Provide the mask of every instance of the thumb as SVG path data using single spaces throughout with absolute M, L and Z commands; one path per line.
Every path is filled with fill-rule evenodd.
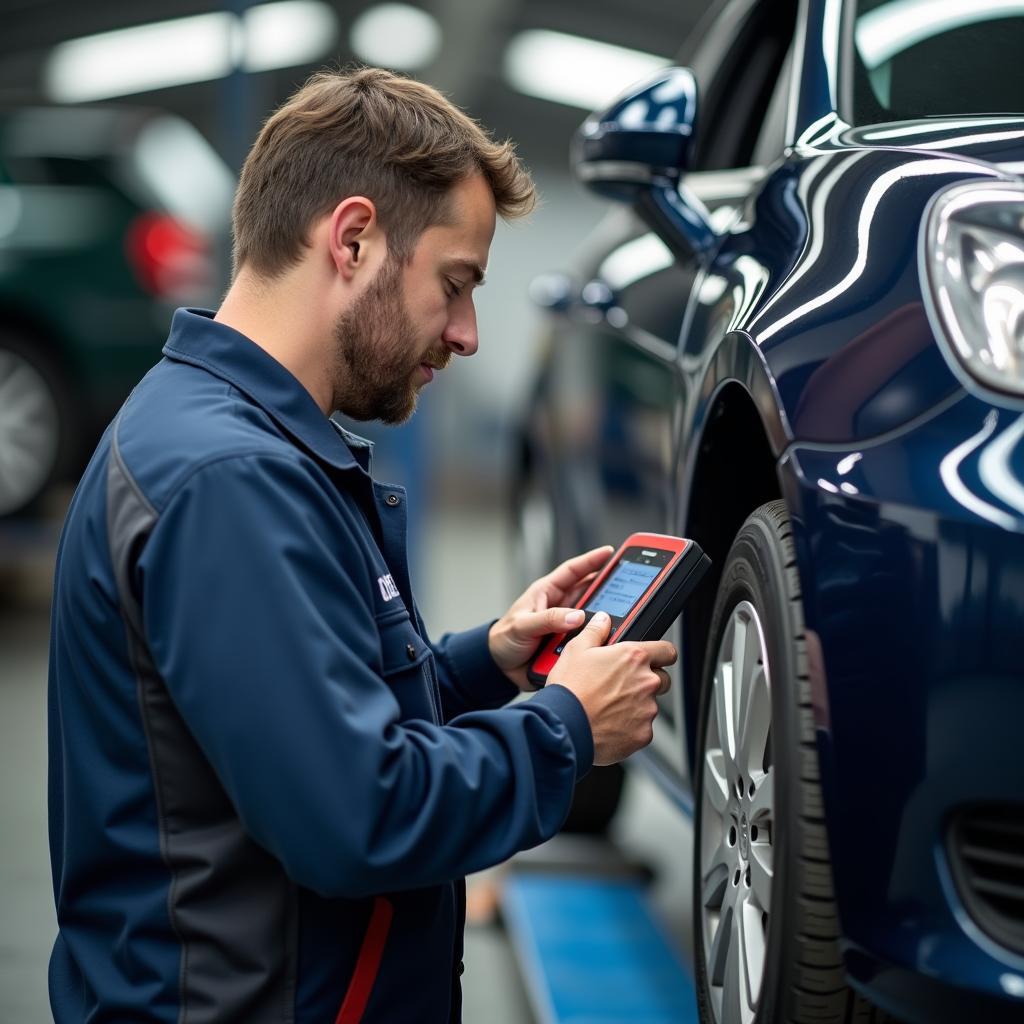
M 611 622 L 610 617 L 604 612 L 597 612 L 591 619 L 586 626 L 567 646 L 586 648 L 591 648 L 601 646 L 605 643 L 609 634 Z

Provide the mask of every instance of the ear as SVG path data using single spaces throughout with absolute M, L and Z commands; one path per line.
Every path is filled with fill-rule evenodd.
M 363 266 L 367 264 L 367 244 L 371 237 L 377 234 L 376 208 L 371 199 L 360 196 L 346 198 L 335 207 L 330 216 L 329 231 L 329 243 L 330 255 L 339 275 L 347 281 L 351 281 Z

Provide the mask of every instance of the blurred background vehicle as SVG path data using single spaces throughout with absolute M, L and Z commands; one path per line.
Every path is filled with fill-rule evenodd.
M 234 180 L 226 164 L 192 125 L 176 115 L 145 109 L 36 106 L 0 111 L 0 517 L 25 513 L 53 482 L 72 478 L 82 469 L 101 432 L 136 381 L 159 358 L 170 311 L 184 302 L 212 304 L 221 286 Z
M 577 179 L 618 205 L 600 220 L 572 270 L 539 279 L 534 298 L 551 312 L 541 369 L 520 430 L 515 516 L 526 571 L 637 527 L 696 538 L 714 561 L 713 580 L 690 599 L 675 635 L 683 655 L 643 761 L 695 818 L 693 946 L 702 1022 L 908 1020 L 928 1024 L 1020 1020 L 1024 1011 L 1024 773 L 1015 756 L 1024 689 L 1014 638 L 1024 626 L 1020 535 L 1024 530 L 1024 360 L 1024 64 L 1024 4 L 977 1 L 937 5 L 904 0 L 735 0 L 717 7 L 680 58 L 692 71 L 662 71 L 587 119 L 573 143 Z

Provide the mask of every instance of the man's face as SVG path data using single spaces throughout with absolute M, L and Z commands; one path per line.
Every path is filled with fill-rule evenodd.
M 334 407 L 357 420 L 377 419 L 390 424 L 405 422 L 415 410 L 419 390 L 456 355 L 471 356 L 479 347 L 472 292 L 482 280 L 495 225 L 495 203 L 484 177 L 478 175 L 454 186 L 450 194 L 450 222 L 427 228 L 419 238 L 408 264 L 390 255 L 374 279 L 335 323 Z

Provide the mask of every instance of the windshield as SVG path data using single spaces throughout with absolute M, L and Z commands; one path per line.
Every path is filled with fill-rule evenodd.
M 852 122 L 858 125 L 948 115 L 1024 113 L 1024 0 L 855 0 L 852 71 Z

